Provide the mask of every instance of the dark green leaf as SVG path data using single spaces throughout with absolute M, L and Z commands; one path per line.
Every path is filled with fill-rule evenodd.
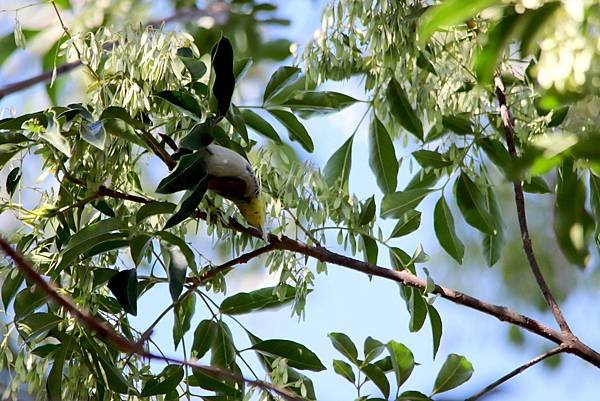
M 26 340 L 32 339 L 56 327 L 63 319 L 51 313 L 41 312 L 37 313 L 34 313 L 27 316 L 17 322 L 17 328 L 21 336 Z
M 397 385 L 399 387 L 408 379 L 412 372 L 415 365 L 413 353 L 404 345 L 392 340 L 387 343 L 387 347 L 391 357 L 392 364 L 395 374 Z
M 594 240 L 597 246 L 600 247 L 600 178 L 591 170 L 589 176 L 590 198 L 590 202 L 591 208 L 595 223 L 594 236 Z M 2 293 L 3 302 L 4 300 L 4 286 L 3 284 Z M 7 302 L 4 301 L 5 309 L 7 306 Z M 11 273 L 11 278 L 13 275 Z
M 329 91 L 322 92 L 312 91 L 299 91 L 281 104 L 288 107 L 303 118 L 308 118 L 316 116 L 324 115 L 339 111 L 359 101 L 358 100 L 342 93 Z
M 205 74 L 207 70 L 206 65 L 200 60 L 193 57 L 193 54 L 189 48 L 182 48 L 177 50 L 177 54 L 189 72 L 191 77 L 193 81 L 197 81 L 202 78 Z
M 179 383 L 183 380 L 184 374 L 183 366 L 177 365 L 167 365 L 160 374 L 145 382 L 141 392 L 141 397 L 147 397 L 161 394 L 165 394 L 175 389 Z
M 383 358 L 382 359 L 375 362 L 372 364 L 374 365 L 381 369 L 383 372 L 387 373 L 393 371 L 393 366 L 391 358 L 391 356 L 387 356 Z
M 415 231 L 419 228 L 421 220 L 421 212 L 414 210 L 409 210 L 402 215 L 399 219 L 391 234 L 390 233 L 390 238 L 400 237 L 411 233 Z
M 126 232 L 107 233 L 88 231 L 92 225 L 104 230 L 98 223 L 94 223 L 78 232 L 72 237 L 67 246 L 60 253 L 61 257 L 56 269 L 60 271 L 80 257 L 84 259 L 106 252 L 127 246 L 129 243 Z
M 431 399 L 424 394 L 420 392 L 416 391 L 405 391 L 395 400 L 398 401 L 432 401 Z
M 406 93 L 400 84 L 393 78 L 387 88 L 386 97 L 390 105 L 390 110 L 394 119 L 407 130 L 421 140 L 423 139 L 423 131 L 422 124 L 419 117 L 413 109 Z
M 420 44 L 427 42 L 432 34 L 439 29 L 462 23 L 467 19 L 474 16 L 482 10 L 497 3 L 497 0 L 472 0 L 466 3 L 462 0 L 448 0 L 433 7 L 430 7 L 422 17 L 418 32 L 418 35 Z
M 374 196 L 372 196 L 361 204 L 361 212 L 359 218 L 359 225 L 363 226 L 368 224 L 372 221 L 375 216 L 376 210 L 376 206 Z
M 275 40 L 269 41 L 262 43 L 258 50 L 258 56 L 265 59 L 269 59 L 277 61 L 283 61 L 291 55 L 290 48 L 291 42 L 286 39 L 277 39 Z M 288 21 L 286 20 L 281 20 L 281 22 Z M 274 22 L 273 20 L 270 21 Z
M 137 211 L 135 220 L 137 224 L 141 223 L 145 219 L 155 215 L 164 214 L 168 214 L 172 213 L 175 209 L 176 205 L 169 202 L 151 202 L 144 205 Z
M 470 379 L 473 373 L 473 368 L 471 363 L 463 356 L 455 354 L 450 354 L 447 358 L 440 370 L 437 376 L 432 393 L 432 395 L 447 391 L 457 387 Z
M 505 174 L 510 171 L 511 157 L 504 145 L 499 141 L 492 138 L 486 137 L 477 139 L 476 143 L 483 149 L 491 161 L 497 166 L 502 169 Z
M 279 68 L 271 77 L 265 89 L 263 96 L 263 103 L 266 103 L 272 98 L 280 92 L 285 86 L 293 81 L 299 76 L 300 72 L 300 68 L 294 67 L 285 66 Z
M 486 234 L 494 234 L 496 229 L 494 221 L 488 210 L 486 209 L 484 197 L 477 185 L 463 172 L 456 182 L 455 189 L 457 204 L 467 223 Z
M 285 110 L 273 109 L 267 110 L 282 124 L 283 124 L 288 131 L 289 136 L 291 140 L 299 142 L 306 151 L 313 152 L 314 150 L 314 145 L 312 140 L 306 129 L 293 114 Z
M 206 176 L 206 152 L 200 151 L 193 152 L 195 153 L 183 155 L 175 168 L 168 176 L 162 179 L 155 191 L 155 192 L 165 194 L 177 192 L 183 190 L 189 190 L 195 188 L 198 184 L 198 182 L 203 180 Z
M 331 157 L 326 164 L 324 171 L 324 176 L 325 180 L 329 186 L 339 185 L 341 180 L 341 187 L 343 191 L 348 191 L 348 182 L 352 160 L 352 147 L 354 136 L 353 134 Z
M 433 343 L 433 356 L 434 360 L 439 348 L 442 334 L 443 330 L 441 317 L 433 305 L 427 305 L 428 310 L 428 314 L 431 326 L 432 331 Z
M 296 288 L 286 284 L 280 286 L 264 288 L 247 293 L 239 293 L 223 300 L 219 308 L 220 312 L 230 315 L 234 315 L 247 313 L 255 311 L 276 308 L 291 302 L 296 298 Z
M 468 113 L 466 114 L 450 115 L 442 117 L 442 123 L 445 129 L 452 131 L 460 135 L 472 135 L 473 131 L 471 125 L 470 116 Z
M 351 365 L 348 364 L 348 363 L 341 360 L 334 359 L 333 362 L 333 366 L 335 373 L 343 377 L 352 383 L 354 383 L 356 379 L 353 371 Z
M 382 392 L 386 400 L 389 396 L 390 390 L 390 386 L 384 372 L 377 366 L 373 364 L 367 364 L 364 366 L 362 366 L 360 370 L 366 375 L 368 379 L 372 381 L 379 389 Z
M 192 357 L 199 359 L 203 357 L 207 353 L 214 341 L 216 337 L 217 332 L 219 329 L 219 325 L 210 320 L 202 320 L 198 325 L 195 330 L 193 343 L 191 351 L 192 353 Z
M 360 235 L 363 242 L 364 250 L 364 259 L 367 263 L 375 265 L 377 264 L 378 252 L 378 248 L 377 243 L 372 237 L 365 235 Z
M 453 165 L 453 161 L 447 160 L 445 156 L 435 151 L 425 150 L 420 150 L 412 153 L 413 156 L 422 167 L 427 168 L 442 168 Z
M 144 124 L 140 121 L 132 117 L 124 108 L 115 106 L 111 106 L 104 109 L 100 117 L 100 120 L 104 120 L 115 119 L 121 120 L 133 128 L 142 130 L 145 129 Z
M 424 323 L 427 316 L 427 304 L 422 295 L 419 289 L 411 288 L 411 295 L 408 301 L 408 307 L 411 318 L 409 324 L 409 330 L 412 332 L 418 332 L 422 327 Z
M 358 360 L 358 352 L 355 345 L 349 337 L 343 333 L 333 332 L 328 334 L 334 348 L 347 358 L 352 362 L 356 364 Z
M 381 354 L 385 348 L 385 345 L 379 341 L 369 336 L 365 340 L 364 344 L 364 348 L 365 362 L 370 362 Z
M 246 124 L 258 133 L 272 140 L 277 143 L 282 143 L 281 139 L 273 127 L 264 119 L 256 113 L 250 110 L 242 110 L 241 112 Z
M 439 178 L 439 174 L 435 170 L 431 170 L 427 171 L 422 169 L 416 173 L 406 186 L 404 190 L 407 191 L 413 189 L 417 189 L 424 188 L 422 189 L 431 188 L 437 182 Z
M 14 297 L 25 278 L 18 268 L 12 268 L 9 273 L 4 279 L 2 285 L 1 292 L 1 296 L 4 308 L 6 311 L 8 308 L 10 303 Z
M 60 125 L 56 117 L 53 112 L 49 112 L 47 116 L 47 121 L 46 130 L 40 134 L 42 138 L 46 140 L 49 144 L 58 150 L 66 156 L 69 157 L 71 156 L 71 146 L 69 142 L 61 133 L 60 129 Z
M 34 311 L 46 303 L 47 299 L 47 295 L 37 287 L 26 287 L 16 294 L 13 306 L 15 316 L 15 320 L 18 320 Z
M 218 134 L 218 130 L 223 130 L 220 126 L 216 126 L 213 121 L 205 121 L 205 122 L 194 125 L 187 135 L 182 138 L 179 145 L 182 148 L 194 150 L 201 150 L 205 148 L 214 141 Z
M 193 293 L 191 295 L 181 300 L 174 306 L 174 314 L 175 316 L 173 328 L 173 339 L 175 348 L 176 350 L 182 338 L 189 330 L 191 326 L 191 320 L 195 312 L 196 299 Z
M 16 189 L 21 178 L 20 169 L 19 167 L 16 167 L 11 170 L 7 176 L 6 181 L 6 190 L 8 194 L 12 197 Z
M 212 51 L 212 64 L 215 74 L 215 78 L 212 90 L 213 94 L 217 101 L 217 117 L 224 117 L 229 109 L 235 86 L 235 77 L 233 71 L 233 61 L 234 57 L 232 44 L 227 37 L 222 37 L 218 43 L 214 47 Z
M 248 133 L 246 127 L 246 123 L 239 109 L 233 104 L 232 104 L 226 116 L 227 119 L 234 128 L 235 130 L 245 141 L 247 143 L 249 142 Z
M 130 253 L 135 265 L 139 266 L 149 246 L 151 246 L 151 242 L 152 236 L 148 234 L 144 233 L 135 233 L 131 238 L 129 246 L 130 246 Z
M 62 400 L 63 369 L 67 351 L 67 346 L 66 348 L 63 344 L 55 355 L 54 361 L 46 380 L 46 388 L 48 399 L 50 401 L 57 401 Z
M 239 390 L 236 385 L 220 378 L 216 375 L 209 372 L 198 369 L 193 369 L 193 377 L 188 379 L 189 381 L 189 385 L 198 387 L 224 395 L 237 396 L 239 395 Z M 240 399 L 239 397 L 232 399 Z
M 196 209 L 208 188 L 208 181 L 205 175 L 192 190 L 187 191 L 176 208 L 172 216 L 166 221 L 164 228 L 169 228 L 178 224 L 194 214 Z
M 216 323 L 217 325 L 216 332 L 213 343 L 211 347 L 211 365 L 227 369 L 231 368 L 234 363 L 236 354 L 235 353 L 235 348 L 233 342 L 233 337 L 229 328 L 225 322 L 220 321 Z
M 431 62 L 427 57 L 424 52 L 419 52 L 416 63 L 418 67 L 434 75 L 437 75 L 435 68 Z
M 108 287 L 116 298 L 120 305 L 125 311 L 135 316 L 137 315 L 137 300 L 138 288 L 137 273 L 136 269 L 130 269 L 121 271 L 111 277 L 108 282 Z
M 396 192 L 387 194 L 382 199 L 380 216 L 384 218 L 400 218 L 404 213 L 417 207 L 420 203 L 431 191 L 431 190 L 424 188 L 418 188 L 416 189 L 412 189 L 405 191 Z
M 538 176 L 533 176 L 530 180 L 523 183 L 523 188 L 524 192 L 541 194 L 551 193 L 552 191 L 548 186 L 543 178 Z
M 495 223 L 496 230 L 494 234 L 486 234 L 484 235 L 482 247 L 486 261 L 491 268 L 499 259 L 504 245 L 504 237 L 501 211 L 494 194 L 493 188 L 489 186 L 486 192 L 486 205 Z
M 130 125 L 125 121 L 120 119 L 114 118 L 102 119 L 105 131 L 111 135 L 137 145 L 143 148 L 147 148 L 146 144 L 136 133 L 134 127 Z
M 193 96 L 186 92 L 180 91 L 162 91 L 153 95 L 164 100 L 174 106 L 179 110 L 185 115 L 199 122 L 202 117 L 202 110 L 196 99 Z
M 399 166 L 395 153 L 393 143 L 387 131 L 382 123 L 374 116 L 369 132 L 369 164 L 376 177 L 377 183 L 384 194 L 388 194 L 396 190 L 397 184 L 397 178 Z
M 286 358 L 288 361 L 288 365 L 295 368 L 314 371 L 321 371 L 326 369 L 316 355 L 303 345 L 289 340 L 283 340 L 273 339 L 271 340 L 265 340 L 255 344 L 250 348 L 259 352 L 273 356 Z
M 448 254 L 460 264 L 462 264 L 464 253 L 464 246 L 463 244 L 456 234 L 454 219 L 443 195 L 436 204 L 434 211 L 434 230 L 437 238 L 440 244 Z

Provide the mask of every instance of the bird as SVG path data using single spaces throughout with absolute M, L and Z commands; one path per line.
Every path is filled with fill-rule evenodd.
M 250 163 L 242 156 L 235 151 L 211 142 L 206 148 L 208 154 L 206 158 L 206 169 L 208 181 L 208 189 L 231 201 L 235 204 L 242 215 L 250 225 L 261 230 L 264 238 L 266 234 L 265 227 L 265 206 L 259 183 Z

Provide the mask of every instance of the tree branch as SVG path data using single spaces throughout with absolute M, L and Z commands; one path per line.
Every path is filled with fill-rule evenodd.
M 0 236 L 0 247 L 6 255 L 10 257 L 21 272 L 52 300 L 62 307 L 72 315 L 81 323 L 96 333 L 103 339 L 115 346 L 121 352 L 136 355 L 147 358 L 190 367 L 223 379 L 243 382 L 272 392 L 290 401 L 306 401 L 300 397 L 286 389 L 280 388 L 261 380 L 248 379 L 234 372 L 210 366 L 202 365 L 192 362 L 158 355 L 145 351 L 140 343 L 133 343 L 120 335 L 104 322 L 93 316 L 87 311 L 77 306 L 71 298 L 58 292 L 58 288 L 51 282 L 47 282 L 37 271 L 33 265 L 23 257 L 21 253 L 13 249 L 4 238 Z M 244 255 L 238 257 L 243 260 Z
M 521 233 L 523 248 L 536 281 L 551 311 L 563 334 L 572 336 L 572 333 L 563 315 L 557 302 L 551 292 L 548 285 L 543 276 L 533 249 L 529 233 L 526 216 L 524 194 L 521 182 L 518 179 L 513 182 L 518 219 Z M 494 79 L 495 90 L 500 109 L 500 113 L 509 153 L 513 159 L 517 159 L 517 154 L 514 139 L 515 135 L 514 128 L 508 107 L 503 83 L 500 76 L 496 75 Z
M 475 401 L 481 397 L 512 378 L 517 375 L 521 373 L 532 366 L 536 365 L 544 360 L 549 357 L 565 351 L 565 346 L 558 346 L 536 357 L 515 369 L 494 382 L 487 386 L 483 389 L 474 395 L 466 399 L 465 401 Z
M 148 22 L 144 27 L 159 27 L 163 24 L 180 21 L 189 20 L 205 16 L 209 16 L 222 20 L 224 15 L 229 11 L 229 5 L 224 2 L 217 2 L 209 5 L 205 8 L 198 8 L 179 10 L 172 15 L 163 19 L 156 20 Z M 54 73 L 53 69 L 41 73 L 35 76 L 0 87 L 0 100 L 6 96 L 28 88 L 37 84 L 51 80 Z M 60 65 L 56 67 L 56 77 L 60 76 L 77 68 L 82 65 L 81 60 L 77 60 Z

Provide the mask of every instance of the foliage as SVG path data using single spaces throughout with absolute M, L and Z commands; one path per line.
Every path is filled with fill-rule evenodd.
M 555 240 L 567 261 L 582 268 L 590 263 L 590 242 L 600 243 L 598 95 L 599 69 L 598 5 L 591 1 L 475 1 L 468 7 L 455 0 L 440 3 L 343 0 L 325 7 L 322 26 L 301 55 L 304 65 L 282 65 L 265 80 L 262 60 L 285 60 L 291 53 L 289 40 L 263 38 L 264 26 L 285 23 L 274 4 L 240 1 L 208 3 L 204 24 L 185 23 L 181 30 L 135 24 L 133 18 L 120 26 L 117 14 L 142 12 L 142 1 L 115 1 L 101 10 L 87 3 L 78 8 L 67 1 L 34 4 L 60 14 L 73 13 L 73 22 L 43 54 L 43 65 L 54 70 L 54 82 L 61 62 L 79 60 L 85 72 L 86 97 L 78 103 L 62 104 L 58 83 L 46 88 L 54 107 L 0 120 L 0 167 L 6 176 L 0 211 L 13 213 L 22 224 L 10 241 L 65 293 L 132 343 L 146 340 L 154 325 L 142 334 L 131 326 L 127 315 L 140 313 L 136 303 L 154 286 L 168 284 L 172 303 L 155 321 L 174 310 L 173 343 L 186 354 L 236 375 L 256 374 L 244 359 L 251 352 L 263 366 L 273 385 L 288 389 L 306 399 L 317 399 L 310 373 L 330 369 L 355 386 L 359 399 L 428 400 L 469 380 L 474 368 L 464 356 L 449 354 L 432 382 L 429 396 L 406 386 L 407 379 L 419 370 L 411 349 L 393 340 L 383 342 L 367 336 L 361 355 L 348 333 L 329 333 L 331 344 L 344 358 L 325 362 L 305 345 L 288 339 L 262 339 L 244 328 L 247 338 L 235 338 L 229 325 L 241 324 L 235 316 L 290 304 L 294 315 L 301 317 L 318 275 L 328 270 L 320 260 L 313 269 L 307 254 L 270 247 L 260 264 L 279 279 L 278 285 L 230 295 L 217 304 L 212 295 L 226 292 L 230 266 L 206 259 L 191 243 L 194 236 L 210 237 L 222 253 L 241 258 L 265 245 L 264 239 L 245 224 L 233 205 L 207 188 L 206 147 L 213 142 L 233 150 L 250 160 L 261 183 L 269 218 L 270 246 L 283 238 L 319 250 L 328 250 L 334 237 L 347 256 L 360 255 L 371 268 L 389 256 L 391 270 L 426 279 L 426 286 L 401 285 L 400 293 L 410 314 L 409 331 L 418 333 L 429 320 L 435 358 L 442 338 L 442 319 L 434 306 L 439 289 L 426 268 L 416 269 L 429 260 L 423 246 L 401 250 L 399 238 L 422 233 L 421 216 L 430 213 L 440 249 L 460 265 L 464 261 L 467 238 L 456 226 L 467 224 L 479 234 L 485 264 L 497 265 L 507 240 L 507 214 L 498 206 L 498 184 L 507 181 L 523 182 L 525 191 L 553 198 Z M 2 304 L 12 314 L 4 329 L 0 367 L 12 373 L 14 394 L 22 382 L 30 393 L 51 399 L 112 399 L 121 394 L 141 398 L 172 400 L 199 394 L 206 399 L 251 399 L 258 389 L 262 400 L 278 397 L 266 389 L 170 363 L 157 374 L 146 359 L 118 352 L 109 342 L 77 323 L 76 318 L 54 303 L 7 260 L 2 262 Z M 348 190 L 358 126 L 321 169 L 297 156 L 315 151 L 315 143 L 303 120 L 331 114 L 362 102 L 368 103 L 368 157 L 373 176 L 371 197 L 359 199 Z M 23 29 L 17 8 L 14 33 L 1 39 L 0 64 L 43 32 Z M 363 81 L 366 101 L 319 87 L 323 82 L 355 77 Z M 38 185 L 33 202 L 23 202 L 21 197 L 31 196 L 21 178 L 33 161 L 41 161 L 47 182 Z M 251 79 L 263 86 L 260 105 L 244 104 L 243 85 Z M 398 175 L 404 161 L 419 168 L 406 186 L 399 188 Z M 198 299 L 206 305 L 212 316 L 191 327 Z M 509 98 L 514 127 L 501 118 L 497 103 Z M 172 1 L 175 11 L 194 13 L 195 2 Z M 417 210 L 426 198 L 436 202 L 432 211 Z M 366 395 L 363 386 L 370 381 L 379 393 Z M 383 230 L 382 218 L 394 220 L 392 231 Z M 150 189 L 152 174 L 160 175 L 160 183 Z M 103 17 L 87 23 L 90 13 L 100 13 Z M 193 332 L 193 344 L 185 344 L 185 334 Z

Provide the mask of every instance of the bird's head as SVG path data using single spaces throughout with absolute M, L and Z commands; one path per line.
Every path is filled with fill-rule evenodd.
M 243 216 L 250 225 L 259 229 L 265 234 L 265 207 L 264 200 L 261 193 L 257 197 L 253 197 L 248 201 L 240 201 L 235 203 Z

